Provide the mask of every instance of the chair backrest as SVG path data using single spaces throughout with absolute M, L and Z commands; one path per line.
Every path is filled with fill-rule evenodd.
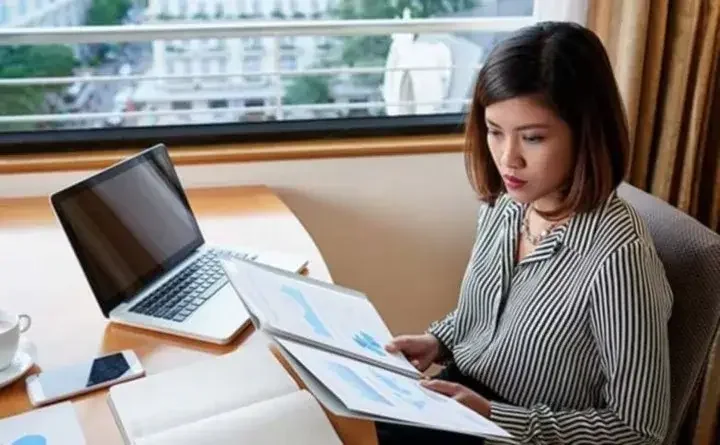
M 671 416 L 665 444 L 675 444 L 686 419 L 692 401 L 701 386 L 705 368 L 720 321 L 720 236 L 689 216 L 658 198 L 625 183 L 618 188 L 618 195 L 635 208 L 648 227 L 662 262 L 674 295 L 673 311 L 669 325 L 669 334 L 671 365 Z M 691 443 L 682 438 L 681 443 Z

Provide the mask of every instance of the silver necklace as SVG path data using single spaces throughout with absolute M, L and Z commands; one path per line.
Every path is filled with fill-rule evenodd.
M 544 230 L 537 236 L 532 234 L 529 227 L 529 217 L 532 207 L 528 207 L 527 211 L 525 213 L 522 224 L 522 234 L 524 238 L 534 246 L 538 246 L 553 230 L 560 222 L 553 222 Z

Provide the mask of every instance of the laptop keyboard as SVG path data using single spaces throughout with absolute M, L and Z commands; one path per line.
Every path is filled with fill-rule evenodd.
M 211 249 L 206 252 L 167 282 L 153 292 L 147 297 L 129 309 L 132 312 L 178 322 L 182 322 L 213 296 L 227 283 L 228 279 L 219 261 L 220 257 L 232 257 L 249 260 L 254 260 L 257 256 L 225 250 Z

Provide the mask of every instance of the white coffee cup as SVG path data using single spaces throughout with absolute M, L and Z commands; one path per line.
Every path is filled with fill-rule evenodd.
M 0 310 L 0 370 L 7 368 L 12 362 L 17 352 L 19 345 L 20 335 L 28 330 L 31 324 L 31 316 L 24 314 L 17 315 L 6 311 Z

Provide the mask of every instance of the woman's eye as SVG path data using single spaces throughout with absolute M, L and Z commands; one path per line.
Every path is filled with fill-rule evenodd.
M 488 134 L 491 136 L 496 137 L 500 135 L 502 133 L 498 130 L 494 129 L 488 129 Z
M 531 144 L 537 144 L 542 143 L 545 139 L 545 137 L 540 135 L 529 135 L 523 137 L 523 140 Z

